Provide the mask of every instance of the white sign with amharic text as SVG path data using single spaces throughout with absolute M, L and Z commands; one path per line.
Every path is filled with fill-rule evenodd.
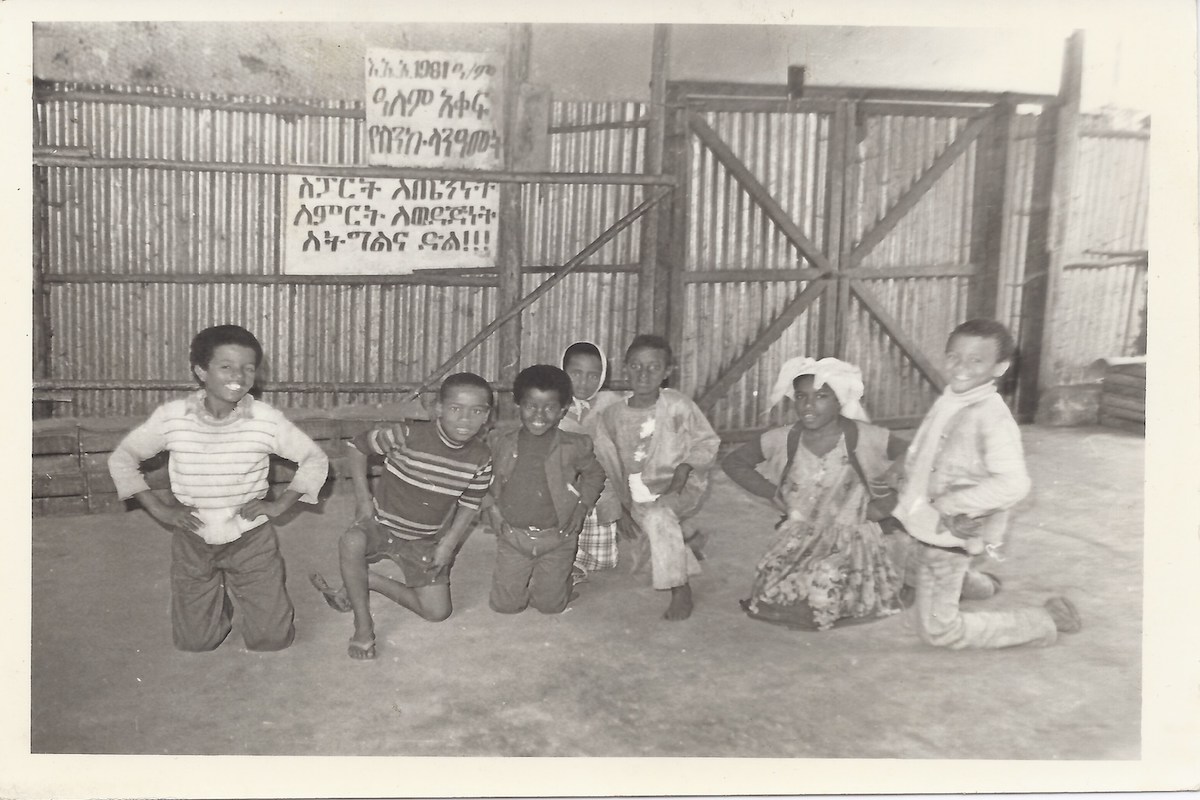
M 287 180 L 284 227 L 284 273 L 289 274 L 405 274 L 425 268 L 494 267 L 500 189 L 496 183 L 399 178 L 330 177 L 289 175 Z
M 493 169 L 501 168 L 503 161 L 502 123 L 499 117 L 503 60 L 498 54 L 486 53 L 400 50 L 369 48 L 364 59 L 366 99 L 366 143 L 368 165 Z

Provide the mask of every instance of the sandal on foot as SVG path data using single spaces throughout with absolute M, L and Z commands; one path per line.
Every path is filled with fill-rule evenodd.
M 342 589 L 333 589 L 326 581 L 320 573 L 312 573 L 309 577 L 312 584 L 322 595 L 327 604 L 335 610 L 344 613 L 350 612 L 353 608 Z
M 352 660 L 372 660 L 376 658 L 376 645 L 374 639 L 365 644 L 350 639 L 347 651 Z

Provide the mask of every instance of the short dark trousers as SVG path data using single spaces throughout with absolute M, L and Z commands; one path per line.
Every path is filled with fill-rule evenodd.
M 441 539 L 437 534 L 413 540 L 405 539 L 396 532 L 372 518 L 356 521 L 349 530 L 361 530 L 366 535 L 366 558 L 369 563 L 375 563 L 386 558 L 397 564 L 403 572 L 405 584 L 412 588 L 449 583 L 450 564 L 440 567 L 433 565 L 433 555 Z

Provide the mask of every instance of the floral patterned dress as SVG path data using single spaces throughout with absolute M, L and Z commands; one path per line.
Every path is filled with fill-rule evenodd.
M 898 613 L 901 578 L 888 553 L 878 524 L 865 519 L 869 493 L 850 463 L 843 437 L 831 451 L 819 457 L 800 444 L 780 490 L 789 512 L 779 529 L 779 538 L 760 561 L 747 610 L 753 617 L 803 628 L 829 629 L 838 620 L 866 621 Z

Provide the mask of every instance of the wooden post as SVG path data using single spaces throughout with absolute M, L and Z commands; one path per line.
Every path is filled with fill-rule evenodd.
M 518 141 L 518 136 L 529 135 L 528 129 L 519 118 L 521 107 L 521 89 L 528 79 L 532 34 L 532 25 L 509 23 L 502 102 L 504 139 L 504 163 L 506 169 L 512 169 L 516 153 L 527 148 Z M 497 301 L 498 308 L 512 307 L 522 295 L 522 266 L 524 259 L 523 239 L 522 184 L 501 186 L 497 257 L 499 283 Z M 511 386 L 521 363 L 522 318 L 518 315 L 499 328 L 500 375 L 498 380 L 502 385 Z
M 828 136 L 826 214 L 825 218 L 824 247 L 831 269 L 829 279 L 833 284 L 834 291 L 825 292 L 821 299 L 819 312 L 820 330 L 818 353 L 821 357 L 834 356 L 839 352 L 841 316 L 845 312 L 838 307 L 843 298 L 838 274 L 841 270 L 845 220 L 844 216 L 848 157 L 847 142 L 854 119 L 850 101 L 838 101 L 830 121 Z
M 668 235 L 660 238 L 660 249 L 664 253 L 663 268 L 658 271 L 656 290 L 657 296 L 669 298 L 666 308 L 667 338 L 677 355 L 685 352 L 684 334 L 687 306 L 686 285 L 684 281 L 688 233 L 688 207 L 690 196 L 691 148 L 691 134 L 688 118 L 689 112 L 682 104 L 683 95 L 672 87 L 669 97 L 671 123 L 666 158 L 676 182 L 671 198 L 669 229 Z
M 648 211 L 641 222 L 637 325 L 638 332 L 666 333 L 672 298 L 669 294 L 659 294 L 659 232 L 661 228 L 659 207 L 655 206 Z M 650 99 L 647 109 L 647 131 L 644 170 L 648 174 L 661 175 L 664 167 L 664 147 L 667 112 L 666 108 L 668 63 L 670 42 L 670 27 L 665 24 L 655 24 L 654 29 L 650 76 Z
M 1001 261 L 1004 242 L 1004 227 L 1009 215 L 1007 181 L 1012 118 L 1014 109 L 1011 103 L 1002 100 L 995 109 L 993 120 L 987 132 L 977 140 L 975 168 L 970 260 L 976 269 L 968 289 L 968 315 L 973 318 L 994 318 L 1003 322 L 1008 311 L 999 307 Z
M 1056 367 L 1054 358 L 1056 330 L 1055 323 L 1065 257 L 1065 232 L 1070 210 L 1073 179 L 1078 150 L 1079 110 L 1081 89 L 1084 34 L 1076 30 L 1067 41 L 1064 51 L 1063 69 L 1057 108 L 1045 108 L 1039 126 L 1039 151 L 1034 170 L 1041 169 L 1043 161 L 1050 160 L 1049 174 L 1036 175 L 1026 266 L 1026 277 L 1023 328 L 1021 339 L 1021 388 L 1018 403 L 1018 419 L 1028 420 L 1034 410 L 1039 408 L 1041 396 L 1055 385 Z M 1053 137 L 1049 143 L 1041 138 L 1045 133 Z
M 33 284 L 32 309 L 33 359 L 32 370 L 34 379 L 44 379 L 50 377 L 50 344 L 52 331 L 49 316 L 49 306 L 45 278 L 45 239 L 48 228 L 46 193 L 46 170 L 35 166 L 32 169 L 32 223 L 33 227 L 32 250 Z M 33 402 L 33 418 L 51 417 L 52 402 Z M 33 142 L 41 141 L 36 103 L 33 113 Z

